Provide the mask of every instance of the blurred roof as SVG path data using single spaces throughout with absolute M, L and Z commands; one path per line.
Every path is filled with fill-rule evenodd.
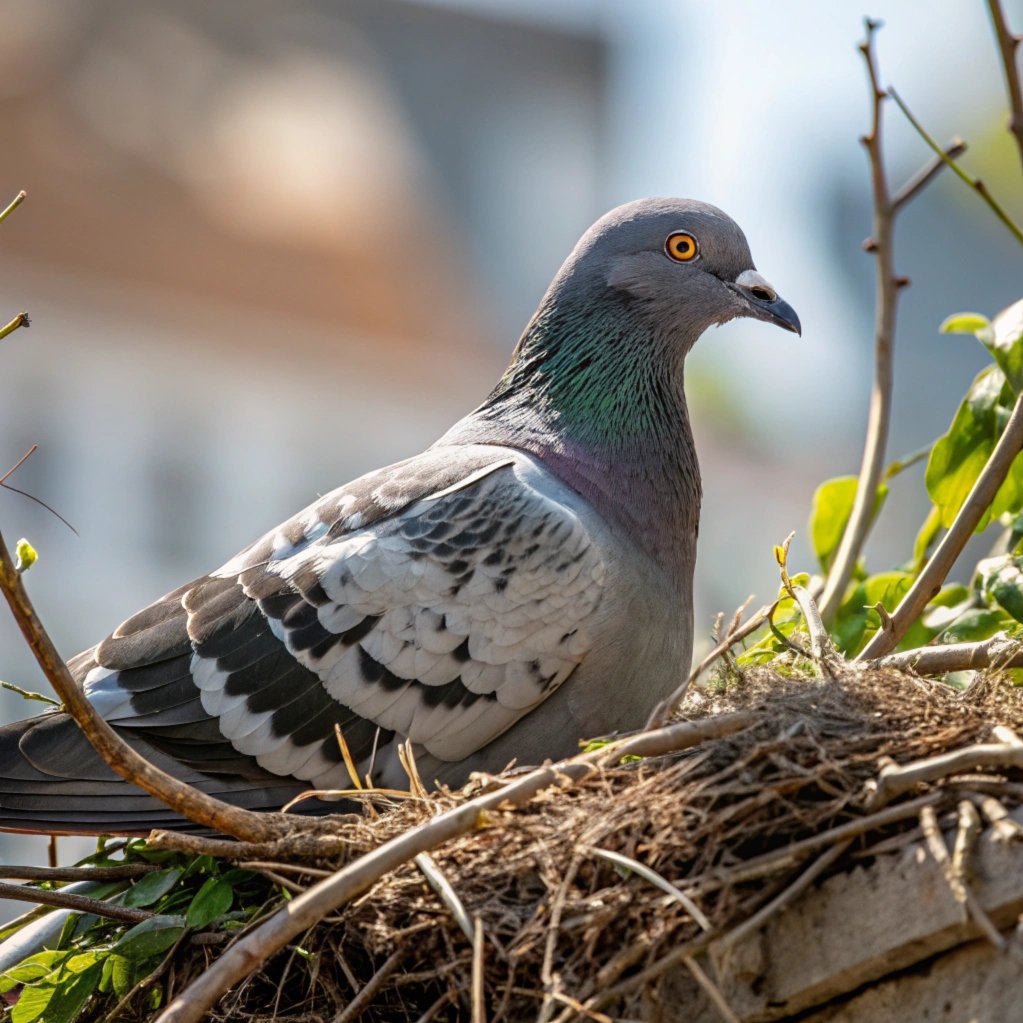
M 487 115 L 487 96 L 464 85 L 482 72 L 497 97 L 520 76 L 523 64 L 566 78 L 596 66 L 595 44 L 549 29 L 521 26 L 390 0 L 288 3 L 184 0 L 171 6 L 154 0 L 11 0 L 0 40 L 0 101 L 6 189 L 30 188 L 33 214 L 5 224 L 3 249 L 19 258 L 109 278 L 119 286 L 148 285 L 261 311 L 339 326 L 397 347 L 422 347 L 446 360 L 477 352 L 489 318 L 481 300 L 468 233 L 449 210 L 470 186 L 466 158 Z

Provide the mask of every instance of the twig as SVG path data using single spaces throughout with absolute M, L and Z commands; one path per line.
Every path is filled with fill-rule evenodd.
M 687 722 L 617 741 L 590 753 L 538 769 L 442 813 L 375 848 L 295 898 L 239 940 L 164 1009 L 156 1023 L 197 1023 L 225 992 L 296 936 L 369 888 L 423 851 L 429 851 L 475 827 L 482 813 L 523 804 L 546 787 L 587 777 L 603 762 L 629 755 L 659 755 L 695 746 L 704 741 L 734 733 L 760 720 L 754 712 L 738 712 L 694 722 Z
M 123 864 L 105 867 L 59 867 L 55 868 L 19 865 L 0 865 L 0 877 L 11 878 L 32 881 L 68 881 L 91 880 L 99 881 L 135 879 L 160 869 L 158 864 Z
M 99 900 L 58 890 L 44 890 L 0 882 L 0 898 L 33 903 L 98 915 L 135 924 L 149 918 L 154 914 L 145 910 L 115 905 Z
M 965 800 L 961 804 L 954 853 L 950 859 L 933 807 L 924 808 L 920 816 L 920 823 L 927 847 L 941 869 L 953 898 L 961 908 L 963 923 L 971 919 L 998 950 L 1004 952 L 1006 948 L 1006 943 L 970 888 L 967 858 L 980 831 L 980 822 L 973 804 Z
M 946 577 L 1006 478 L 1014 460 L 1023 448 L 1023 394 L 1016 399 L 1008 422 L 992 453 L 958 512 L 950 528 L 893 613 L 887 627 L 878 630 L 856 660 L 871 660 L 882 656 L 893 650 L 939 590 Z
M 896 274 L 894 263 L 894 229 L 897 213 L 930 182 L 949 159 L 945 151 L 938 149 L 940 164 L 930 161 L 892 196 L 882 149 L 882 109 L 886 94 L 881 90 L 873 39 L 881 23 L 866 19 L 866 39 L 858 46 L 866 66 L 871 97 L 872 119 L 870 132 L 861 139 L 869 159 L 873 198 L 873 224 L 871 237 L 864 247 L 875 255 L 875 372 L 869 407 L 866 437 L 855 499 L 819 601 L 820 613 L 825 624 L 830 623 L 837 612 L 872 525 L 877 492 L 882 479 L 890 425 L 894 381 L 893 355 L 898 297 L 901 288 L 910 282 Z M 960 154 L 966 147 L 958 138 L 949 145 L 947 153 Z
M 873 234 L 867 248 L 876 256 L 875 372 L 869 408 L 867 430 L 856 496 L 819 603 L 821 616 L 829 624 L 837 611 L 871 526 L 878 487 L 883 473 L 890 423 L 893 386 L 893 347 L 899 286 L 895 275 L 893 246 L 895 210 L 891 200 L 881 138 L 884 94 L 880 88 L 873 42 L 880 23 L 866 19 L 866 39 L 858 46 L 867 68 L 872 104 L 872 123 L 870 132 L 861 139 L 869 157 L 873 197 Z
M 617 852 L 591 847 L 589 851 L 594 855 L 615 864 L 636 874 L 664 892 L 681 905 L 703 931 L 710 931 L 712 926 L 709 920 L 696 904 L 693 899 L 655 871 L 632 858 Z
M 646 728 L 658 727 L 666 723 L 681 703 L 690 685 L 698 679 L 709 667 L 734 646 L 758 629 L 767 621 L 772 605 L 764 605 L 744 623 L 740 625 L 736 619 L 723 639 L 703 659 L 676 690 L 654 708 L 647 721 Z M 742 609 L 740 607 L 737 618 Z
M 564 874 L 551 905 L 540 975 L 544 991 L 543 1001 L 537 1017 L 537 1023 L 548 1023 L 553 1013 L 554 1002 L 560 993 L 556 988 L 556 980 L 553 969 L 553 964 L 561 922 L 568 891 L 576 876 L 581 862 L 583 850 L 577 849 Z
M 1023 90 L 1021 90 L 1020 77 L 1015 54 L 1022 37 L 1012 34 L 1008 27 L 999 0 L 988 0 L 988 6 L 999 48 L 1010 106 L 1010 116 L 1008 127 L 1016 142 L 1023 163 Z
M 27 498 L 51 513 L 77 536 L 78 532 L 70 522 L 48 504 L 32 494 L 13 486 L 7 483 L 11 476 L 18 471 L 21 467 L 38 449 L 38 444 L 32 444 L 22 457 L 8 470 L 0 478 L 0 487 Z
M 786 586 L 799 608 L 804 620 L 810 639 L 810 656 L 826 677 L 834 678 L 843 661 L 836 649 L 824 624 L 817 606 L 809 591 L 803 587 L 786 582 Z
M 1023 232 L 993 196 L 982 181 L 965 172 L 955 160 L 947 155 L 916 118 L 894 88 L 890 87 L 888 91 L 903 113 L 923 139 L 955 174 L 979 195 L 1020 243 L 1023 244 Z
M 29 327 L 31 323 L 30 317 L 26 312 L 22 312 L 13 318 L 13 319 L 0 329 L 0 340 L 5 338 L 16 330 L 23 327 Z
M 430 1023 L 441 1009 L 450 1002 L 455 999 L 456 995 L 454 991 L 449 988 L 419 1017 L 416 1023 Z
M 0 485 L 6 484 L 7 480 L 19 470 L 38 449 L 38 445 L 33 443 L 11 468 L 6 471 L 0 478 Z
M 726 950 L 734 947 L 738 942 L 761 927 L 772 917 L 785 908 L 842 855 L 851 843 L 852 838 L 834 844 L 817 858 L 798 878 L 751 916 L 731 930 L 720 939 L 720 946 Z
M 471 988 L 471 1023 L 486 1023 L 485 992 L 485 960 L 484 955 L 485 951 L 484 932 L 482 917 L 476 916 L 474 920 L 473 952 L 472 961 Z
M 919 816 L 920 825 L 928 851 L 941 869 L 953 898 L 959 908 L 961 920 L 965 923 L 968 919 L 968 911 L 966 907 L 966 895 L 965 886 L 954 875 L 944 837 L 938 822 L 936 813 L 932 805 L 923 809 Z
M 920 784 L 936 781 L 953 775 L 985 768 L 1023 768 L 1023 746 L 1008 742 L 976 744 L 961 749 L 912 762 L 904 765 L 889 764 L 881 769 L 872 795 L 868 803 L 872 806 L 883 806 Z
M 99 714 L 74 680 L 35 611 L 3 538 L 0 533 L 0 588 L 24 637 L 44 674 L 61 699 L 63 704 L 105 763 L 115 772 L 188 819 L 240 839 L 258 841 L 276 837 L 283 829 L 272 822 L 272 816 L 240 809 L 215 799 L 172 777 L 148 762 L 123 740 Z
M 710 999 L 712 1003 L 718 1011 L 725 1023 L 741 1023 L 741 1021 L 729 1005 L 721 991 L 692 956 L 687 956 L 683 961 L 694 978 Z
M 271 871 L 279 873 L 291 872 L 296 874 L 317 877 L 326 877 L 331 876 L 332 871 L 324 870 L 299 863 L 284 863 L 260 861 L 241 861 L 237 864 L 239 868 L 255 871 Z
M 16 196 L 0 214 L 0 222 L 3 222 L 27 197 L 27 191 L 21 190 Z
M 432 858 L 424 852 L 414 857 L 414 861 L 426 880 L 429 886 L 451 913 L 460 928 L 470 942 L 474 941 L 474 925 L 464 905 L 451 884 Z
M 698 938 L 673 949 L 658 959 L 649 966 L 614 985 L 604 989 L 586 1001 L 581 1011 L 589 1015 L 613 1003 L 623 996 L 635 990 L 644 988 L 652 981 L 660 977 L 671 968 L 705 951 L 711 943 L 713 935 L 705 934 Z M 569 1011 L 556 1018 L 555 1023 L 565 1023 L 573 1017 Z
M 404 947 L 399 947 L 388 958 L 346 1007 L 334 1017 L 333 1023 L 350 1023 L 360 1017 L 366 1010 L 387 979 L 401 963 L 405 953 Z
M 982 641 L 931 646 L 919 648 L 887 655 L 876 661 L 876 667 L 915 671 L 919 674 L 939 674 L 992 667 L 1006 668 L 1023 666 L 1023 643 L 1007 638 L 1004 633 L 1000 633 Z
M 893 210 L 897 211 L 911 200 L 946 166 L 946 162 L 941 155 L 937 155 L 908 180 L 892 198 L 891 203 Z M 942 153 L 950 159 L 956 159 L 965 153 L 968 148 L 966 141 L 956 137 L 946 147 Z M 928 446 L 907 459 L 897 463 L 898 472 L 921 460 L 929 454 L 931 446 Z M 890 466 L 884 477 L 890 478 L 894 475 Z
M 795 865 L 806 856 L 824 847 L 848 840 L 912 816 L 917 816 L 921 808 L 934 804 L 942 798 L 941 794 L 932 792 L 913 800 L 859 818 L 790 845 L 780 850 L 751 859 L 715 879 L 730 886 L 758 879 Z
M 30 691 L 8 682 L 4 681 L 0 681 L 0 689 L 12 692 L 24 699 L 32 701 L 41 702 L 51 706 L 60 707 L 59 702 L 48 697 L 43 694 Z

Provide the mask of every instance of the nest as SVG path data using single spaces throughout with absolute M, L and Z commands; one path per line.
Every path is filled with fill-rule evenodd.
M 524 805 L 488 814 L 478 828 L 434 850 L 430 862 L 455 892 L 444 900 L 428 882 L 422 863 L 409 862 L 314 930 L 224 997 L 211 1019 L 304 1021 L 468 1019 L 472 997 L 484 1001 L 489 1021 L 642 1018 L 653 1015 L 664 979 L 718 937 L 745 925 L 789 887 L 826 850 L 829 871 L 839 871 L 920 837 L 919 814 L 899 805 L 933 791 L 939 821 L 968 792 L 994 795 L 1007 807 L 1022 801 L 1017 768 L 963 771 L 959 760 L 922 781 L 903 767 L 992 740 L 1023 727 L 1023 696 L 1006 681 L 986 675 L 964 693 L 896 671 L 847 671 L 835 680 L 791 678 L 757 669 L 730 686 L 698 690 L 689 696 L 682 712 L 690 720 L 740 708 L 756 712 L 752 727 L 678 753 L 595 769 L 584 779 L 545 789 Z M 351 859 L 463 800 L 493 780 L 480 779 L 461 792 L 402 802 L 364 816 L 338 818 L 338 829 L 350 841 Z M 172 986 L 177 991 L 216 955 L 209 945 L 180 950 Z M 313 883 L 315 870 L 291 863 L 261 868 L 300 887 Z

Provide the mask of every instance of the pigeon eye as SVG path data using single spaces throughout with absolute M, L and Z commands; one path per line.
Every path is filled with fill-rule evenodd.
M 665 252 L 672 259 L 679 262 L 690 262 L 699 256 L 699 247 L 696 238 L 687 232 L 675 232 L 668 236 L 665 243 Z

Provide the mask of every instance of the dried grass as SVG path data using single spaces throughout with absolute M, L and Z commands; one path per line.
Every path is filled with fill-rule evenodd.
M 615 766 L 564 788 L 545 790 L 524 807 L 490 815 L 484 826 L 436 850 L 431 856 L 469 915 L 483 922 L 482 977 L 488 1021 L 602 1017 L 606 1005 L 619 1017 L 643 1018 L 663 975 L 681 963 L 680 949 L 698 949 L 709 938 L 740 924 L 791 883 L 810 860 L 778 855 L 773 865 L 757 859 L 871 813 L 871 785 L 885 764 L 904 764 L 990 740 L 995 725 L 1023 732 L 1023 693 L 988 675 L 964 694 L 901 672 L 850 672 L 838 681 L 790 678 L 761 669 L 726 687 L 691 693 L 682 712 L 691 719 L 733 709 L 755 709 L 761 721 L 746 731 L 670 756 Z M 302 940 L 312 959 L 291 949 L 222 1000 L 214 1020 L 469 1020 L 473 969 L 473 943 L 415 865 L 410 862 Z M 466 798 L 464 792 L 400 803 L 374 816 L 338 818 L 338 829 L 350 840 L 351 858 Z M 837 871 L 882 843 L 887 850 L 913 838 L 919 822 L 914 814 L 857 836 L 831 869 Z M 968 782 L 1012 807 L 1022 802 L 1020 779 L 1007 772 Z M 963 786 L 949 778 L 906 794 L 902 801 L 939 789 L 938 819 L 954 808 Z M 636 861 L 668 883 L 668 890 L 594 852 L 602 849 Z M 176 990 L 217 951 L 205 946 L 177 966 Z M 290 871 L 287 877 L 308 884 L 313 879 Z M 745 869 L 756 858 L 761 870 Z

